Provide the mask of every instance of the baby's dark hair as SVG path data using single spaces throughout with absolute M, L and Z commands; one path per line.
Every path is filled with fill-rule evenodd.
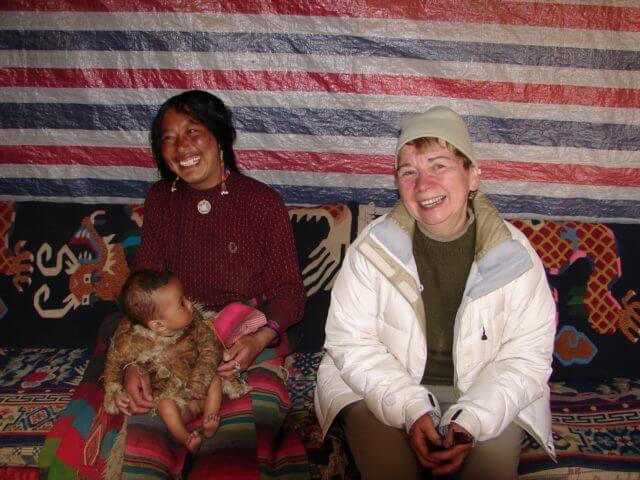
M 143 269 L 131 273 L 124 285 L 121 291 L 120 298 L 121 304 L 125 314 L 132 322 L 146 326 L 156 313 L 156 306 L 153 298 L 153 293 L 163 286 L 167 285 L 174 276 L 170 271 L 160 271 L 148 269 Z

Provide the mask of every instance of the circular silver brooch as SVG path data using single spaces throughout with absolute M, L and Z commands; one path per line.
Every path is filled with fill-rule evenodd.
M 199 213 L 205 215 L 203 214 L 208 214 L 211 210 L 211 205 L 209 201 L 205 200 L 202 200 L 198 202 L 197 207 Z

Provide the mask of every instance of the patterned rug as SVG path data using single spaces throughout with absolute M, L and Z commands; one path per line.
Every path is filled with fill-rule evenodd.
M 559 467 L 580 467 L 585 475 L 571 478 L 590 478 L 585 476 L 589 469 L 623 472 L 640 472 L 640 381 L 614 377 L 601 379 L 583 379 L 552 383 L 552 409 L 554 441 L 558 457 L 558 465 L 546 458 L 537 444 L 530 437 L 525 440 L 519 469 L 523 474 L 547 469 L 557 471 Z M 614 477 L 619 479 L 638 478 L 626 476 Z M 601 473 L 594 478 L 606 478 Z M 538 475 L 525 478 L 543 478 Z M 574 475 L 580 469 L 574 469 Z
M 558 455 L 558 464 L 547 459 L 537 444 L 529 437 L 524 441 L 520 469 L 522 480 L 640 480 L 640 413 L 640 381 L 623 378 L 598 379 L 552 382 L 552 407 L 555 443 Z M 54 418 L 65 408 L 81 378 L 91 353 L 88 349 L 0 349 L 0 462 L 0 466 L 35 466 L 46 432 L 51 428 Z M 322 441 L 313 406 L 313 399 L 317 368 L 321 357 L 320 353 L 298 353 L 287 357 L 287 366 L 290 372 L 289 387 L 292 399 L 292 408 L 289 419 L 302 438 L 309 455 L 312 479 L 343 478 L 358 478 L 352 463 L 347 460 L 344 439 L 340 432 L 330 432 L 326 440 Z M 0 468 L 0 478 L 15 478 L 5 471 Z
M 81 379 L 91 353 L 89 349 L 0 349 L 0 465 L 19 466 L 37 466 L 39 453 L 46 434 L 50 430 L 57 415 L 64 409 Z

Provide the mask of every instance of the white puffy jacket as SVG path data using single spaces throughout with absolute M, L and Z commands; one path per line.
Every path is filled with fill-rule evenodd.
M 479 193 L 473 203 L 476 220 L 476 241 L 475 256 L 455 322 L 453 343 L 454 383 L 460 399 L 442 415 L 441 424 L 446 425 L 453 419 L 481 442 L 496 437 L 514 420 L 540 443 L 551 457 L 555 458 L 551 429 L 549 380 L 555 332 L 555 307 L 541 262 L 525 236 L 517 229 L 501 219 L 487 197 Z M 432 411 L 437 418 L 442 414 L 436 398 L 421 384 L 427 358 L 425 317 L 417 269 L 413 255 L 412 239 L 415 223 L 400 201 L 393 211 L 371 223 L 349 248 L 343 265 L 334 285 L 326 327 L 326 352 L 319 368 L 315 401 L 316 413 L 325 434 L 337 414 L 347 405 L 362 399 L 381 423 L 408 430 L 418 418 Z

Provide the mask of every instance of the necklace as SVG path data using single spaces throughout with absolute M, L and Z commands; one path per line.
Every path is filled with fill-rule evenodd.
M 205 215 L 211 212 L 212 207 L 210 202 L 205 199 L 201 199 L 197 204 L 197 209 L 200 214 Z M 226 181 L 230 174 L 230 170 L 225 170 L 222 176 L 221 181 L 221 190 L 220 195 L 228 195 L 228 190 L 227 190 L 225 181 Z

